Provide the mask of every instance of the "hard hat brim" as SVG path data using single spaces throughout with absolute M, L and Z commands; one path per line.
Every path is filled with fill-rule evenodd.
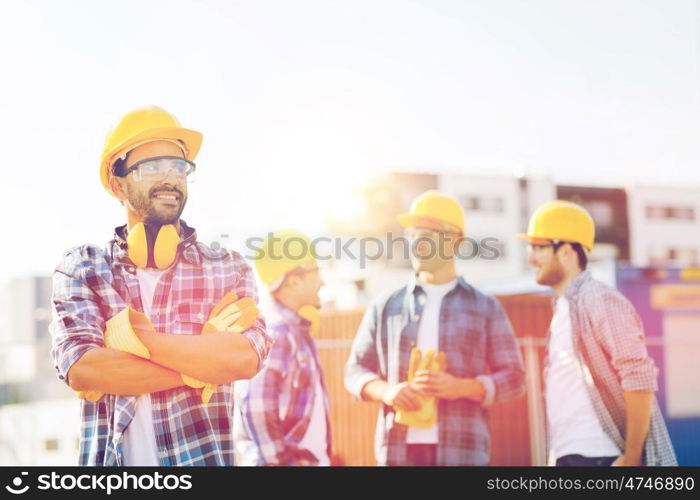
M 521 240 L 528 241 L 532 241 L 536 239 L 538 239 L 526 233 L 518 233 L 520 234 L 516 234 L 516 238 Z M 541 238 L 539 238 L 539 239 L 543 239 Z
M 427 216 L 406 213 L 397 215 L 397 220 L 402 227 L 408 228 L 412 227 L 421 228 L 426 228 L 463 235 L 463 230 L 453 225 L 435 218 Z
M 189 129 L 177 127 L 148 129 L 132 137 L 120 144 L 114 149 L 114 153 L 107 157 L 103 158 L 100 171 L 100 175 L 102 183 L 105 188 L 110 194 L 114 195 L 109 185 L 109 169 L 114 160 L 123 154 L 132 145 L 150 139 L 156 140 L 161 139 L 173 139 L 182 141 L 185 145 L 187 152 L 186 158 L 191 161 L 195 159 L 201 146 L 203 136 L 202 133 Z
M 530 242 L 537 243 L 538 241 L 547 240 L 552 241 L 550 240 L 566 242 L 578 243 L 585 249 L 589 252 L 592 251 L 592 248 L 593 247 L 581 242 L 574 242 L 569 240 L 556 238 L 549 238 L 533 236 L 529 234 L 525 233 L 520 233 L 516 235 L 516 238 Z

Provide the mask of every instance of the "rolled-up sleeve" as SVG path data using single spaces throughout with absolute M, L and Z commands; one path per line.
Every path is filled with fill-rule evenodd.
M 248 340 L 255 351 L 259 359 L 257 369 L 257 373 L 261 370 L 269 354 L 272 344 L 272 340 L 266 329 L 264 318 L 260 312 L 254 324 L 248 329 L 242 333 Z M 258 297 L 257 288 L 254 276 L 250 267 L 241 255 L 236 252 L 231 252 L 236 268 L 240 270 L 240 277 L 233 291 L 240 297 L 251 297 L 258 305 Z
M 280 406 L 279 401 L 283 388 L 283 380 L 290 375 L 290 362 L 294 354 L 285 332 L 279 332 L 264 368 L 254 377 L 249 382 L 247 392 L 240 402 L 240 407 L 244 426 L 249 437 L 255 442 L 258 454 L 263 461 L 263 465 L 291 465 L 293 451 L 285 441 L 285 432 L 283 423 L 280 417 Z
M 376 348 L 376 338 L 378 326 L 378 316 L 376 305 L 368 308 L 365 313 L 352 345 L 350 355 L 345 367 L 345 386 L 349 393 L 359 400 L 363 399 L 362 394 L 362 389 L 368 382 L 381 378 L 379 374 L 379 365 Z
M 595 304 L 585 309 L 591 312 L 591 319 L 596 326 L 595 331 L 603 343 L 611 358 L 611 363 L 618 375 L 623 390 L 632 391 L 644 391 L 653 392 L 658 389 L 658 370 L 652 358 L 648 355 L 642 323 L 632 304 L 621 294 L 615 290 L 608 290 L 593 299 Z
M 55 271 L 53 277 L 52 302 L 52 320 L 49 326 L 52 341 L 51 356 L 58 374 L 58 378 L 69 384 L 68 373 L 73 364 L 79 360 L 88 350 L 98 347 L 104 347 L 103 335 L 104 323 L 94 292 L 80 278 L 77 266 L 72 265 L 73 256 L 69 253 Z
M 501 305 L 494 299 L 490 299 L 490 311 L 488 315 L 487 358 L 490 373 L 478 377 L 485 389 L 485 395 L 482 405 L 487 406 L 491 404 L 508 400 L 521 396 L 525 391 L 525 372 L 522 357 L 511 325 Z

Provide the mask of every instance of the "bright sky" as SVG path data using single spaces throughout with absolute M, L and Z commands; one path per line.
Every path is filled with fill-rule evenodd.
M 49 273 L 65 249 L 84 242 L 105 243 L 124 218 L 121 207 L 102 190 L 97 171 L 105 134 L 123 112 L 151 102 L 172 111 L 184 125 L 205 133 L 185 217 L 208 243 L 224 232 L 234 239 L 285 226 L 312 232 L 320 230 L 325 211 L 341 199 L 345 189 L 382 170 L 459 171 L 463 172 L 548 174 L 558 181 L 618 185 L 626 182 L 700 184 L 700 91 L 698 23 L 700 12 L 696 1 L 630 0 L 523 0 L 217 1 L 33 1 L 4 2 L 0 23 L 0 133 L 5 176 L 0 200 L 5 236 L 0 252 L 0 281 L 26 273 Z

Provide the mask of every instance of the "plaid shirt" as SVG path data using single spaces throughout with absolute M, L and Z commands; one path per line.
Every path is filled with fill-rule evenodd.
M 309 332 L 310 323 L 275 300 L 274 307 L 275 319 L 270 321 L 268 329 L 274 340 L 266 365 L 252 380 L 237 382 L 235 391 L 236 417 L 234 424 L 234 437 L 241 464 L 250 466 L 316 464 L 319 460 L 308 450 L 300 447 L 301 442 L 308 432 L 316 432 L 310 425 L 316 398 L 321 398 L 325 409 L 327 454 L 331 457 L 331 434 L 329 412 L 329 400 L 315 344 Z M 317 383 L 323 388 L 321 393 L 317 392 Z
M 565 291 L 565 297 L 569 303 L 575 352 L 584 370 L 584 381 L 597 416 L 606 434 L 624 451 L 626 414 L 622 391 L 656 391 L 658 370 L 647 352 L 643 328 L 640 319 L 631 303 L 619 291 L 592 278 L 588 271 L 584 271 L 571 282 Z M 643 464 L 653 466 L 677 465 L 675 454 L 658 404 L 655 399 L 652 409 L 650 426 L 644 449 Z
M 456 286 L 442 300 L 440 316 L 439 349 L 447 354 L 447 372 L 458 377 L 478 378 L 487 390 L 484 401 L 480 404 L 468 399 L 439 400 L 438 413 L 439 432 L 436 459 L 437 465 L 486 465 L 489 460 L 488 406 L 493 403 L 515 398 L 523 394 L 525 389 L 523 361 L 511 326 L 500 304 L 494 299 L 478 291 L 460 277 Z M 345 375 L 345 383 L 347 390 L 359 399 L 364 385 L 371 380 L 382 379 L 393 385 L 406 380 L 411 349 L 416 345 L 418 329 L 426 298 L 426 294 L 413 277 L 408 285 L 379 300 L 367 310 L 353 344 Z M 380 465 L 403 465 L 407 463 L 407 426 L 394 423 L 394 408 L 382 405 L 379 412 L 375 448 L 377 460 Z
M 52 338 L 52 355 L 59 378 L 68 384 L 67 375 L 70 367 L 90 349 L 104 346 L 103 332 L 107 320 L 128 306 L 143 311 L 138 280 L 135 267 L 126 254 L 125 225 L 115 229 L 115 238 L 103 249 L 94 245 L 84 245 L 68 250 L 53 274 L 53 320 L 50 326 Z M 154 294 L 150 319 L 157 331 L 187 335 L 199 334 L 213 306 L 229 291 L 257 300 L 256 286 L 251 270 L 241 255 L 221 249 L 216 251 L 197 241 L 195 231 L 181 221 L 184 239 L 179 244 L 177 261 L 161 276 Z M 201 404 L 200 391 L 184 386 L 151 394 L 154 426 L 160 466 L 187 465 L 234 465 L 234 452 L 231 434 L 233 411 L 233 383 L 220 385 L 208 404 Z M 137 397 L 106 394 L 99 402 L 81 401 L 81 434 L 79 456 L 79 465 L 123 465 L 122 439 L 124 431 L 134 417 Z M 264 320 L 260 316 L 254 326 L 244 333 L 262 361 L 266 358 L 271 342 L 265 330 Z

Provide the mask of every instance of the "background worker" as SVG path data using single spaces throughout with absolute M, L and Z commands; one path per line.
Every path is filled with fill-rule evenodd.
M 197 240 L 195 230 L 179 218 L 187 201 L 187 177 L 195 170 L 194 160 L 201 145 L 201 133 L 181 127 L 173 115 L 157 107 L 147 107 L 127 113 L 107 137 L 100 169 L 102 184 L 125 208 L 126 224 L 116 228 L 114 238 L 103 248 L 88 243 L 67 251 L 53 274 L 52 355 L 59 377 L 82 396 L 81 413 L 80 465 L 234 465 L 234 449 L 231 436 L 233 380 L 254 376 L 268 352 L 271 343 L 254 303 L 257 299 L 254 277 L 239 253 L 212 249 Z M 207 383 L 208 395 L 199 389 Z
M 379 465 L 487 465 L 489 460 L 489 439 L 487 407 L 493 403 L 517 397 L 524 392 L 524 372 L 522 360 L 511 326 L 499 303 L 470 285 L 456 273 L 455 254 L 464 234 L 464 213 L 456 200 L 431 189 L 414 200 L 409 212 L 398 217 L 407 237 L 416 243 L 411 258 L 414 275 L 407 285 L 377 300 L 366 312 L 353 344 L 345 374 L 345 386 L 350 393 L 361 399 L 382 402 L 376 434 L 376 454 Z M 414 346 L 424 354 L 441 351 L 446 359 L 446 369 L 426 369 L 408 372 Z M 428 412 L 427 421 L 436 420 L 429 428 L 398 423 L 397 414 L 415 412 L 423 412 L 426 406 L 425 397 L 434 398 L 436 402 Z
M 560 466 L 676 465 L 676 460 L 666 427 L 654 396 L 657 386 L 658 370 L 646 350 L 644 332 L 640 319 L 630 302 L 618 291 L 593 278 L 587 268 L 588 254 L 593 248 L 595 232 L 593 220 L 583 207 L 566 201 L 553 201 L 540 206 L 531 217 L 527 233 L 517 237 L 529 241 L 529 262 L 536 270 L 537 283 L 551 287 L 556 296 L 555 309 L 549 332 L 545 373 L 545 391 L 550 460 Z
M 299 233 L 287 231 L 271 235 L 264 243 L 256 257 L 255 265 L 261 280 L 267 285 L 273 300 L 268 329 L 274 343 L 265 366 L 253 379 L 236 382 L 236 418 L 234 424 L 235 443 L 242 465 L 261 466 L 330 465 L 331 449 L 331 435 L 329 411 L 329 400 L 313 336 L 320 326 L 320 305 L 319 290 L 323 284 L 310 239 Z

